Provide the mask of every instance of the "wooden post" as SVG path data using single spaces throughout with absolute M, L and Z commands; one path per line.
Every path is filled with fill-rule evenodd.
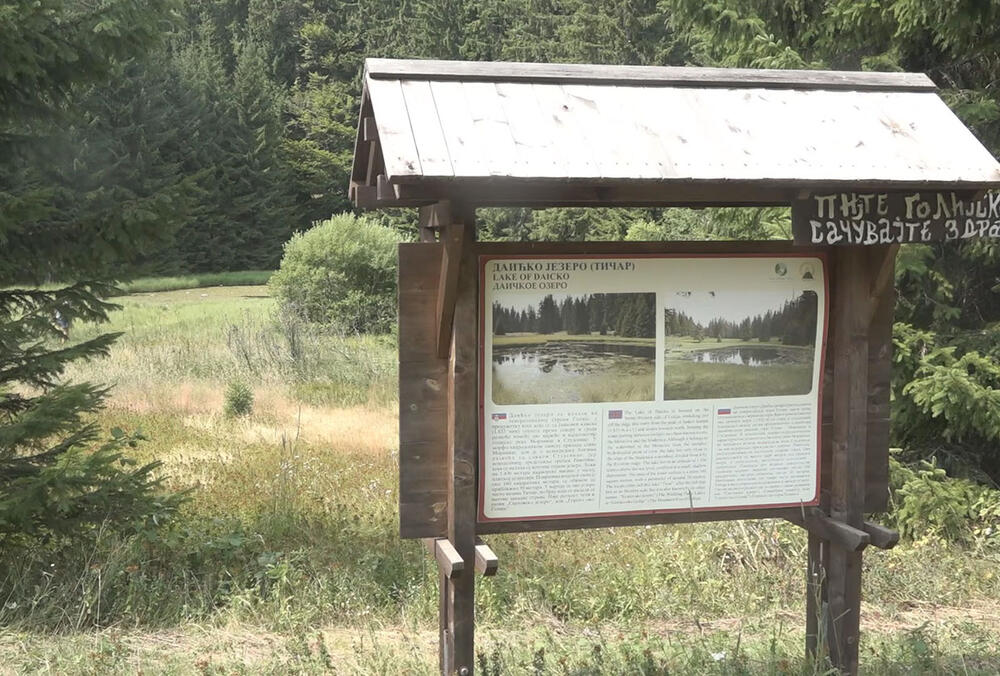
M 836 255 L 835 277 L 833 354 L 834 364 L 834 387 L 830 499 L 829 516 L 859 530 L 864 528 L 865 473 L 867 424 L 868 342 L 871 280 L 864 250 L 851 248 L 838 251 Z M 857 674 L 858 662 L 862 552 L 851 550 L 836 542 L 823 542 L 829 552 L 826 573 L 828 605 L 828 636 L 829 654 L 834 665 L 844 673 Z
M 461 558 L 467 562 L 474 562 L 476 555 L 476 470 L 478 454 L 478 306 L 479 298 L 477 261 L 473 249 L 475 237 L 474 209 L 454 204 L 446 228 L 460 228 L 464 230 L 460 249 L 458 278 L 452 326 L 448 384 L 448 538 Z M 470 573 L 449 579 L 442 575 L 440 666 L 443 675 L 471 676 L 474 668 L 474 635 L 475 575 Z

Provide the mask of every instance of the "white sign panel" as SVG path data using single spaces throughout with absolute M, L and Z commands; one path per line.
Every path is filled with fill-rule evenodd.
M 481 392 L 480 522 L 639 513 L 812 505 L 818 502 L 822 363 L 826 333 L 828 298 L 824 259 L 811 255 L 667 255 L 631 256 L 584 255 L 559 257 L 482 256 Z

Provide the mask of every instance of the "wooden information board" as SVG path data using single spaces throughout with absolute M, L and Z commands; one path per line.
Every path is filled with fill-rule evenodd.
M 672 503 L 649 488 L 652 500 L 613 509 L 553 509 L 502 515 L 484 513 L 489 487 L 486 477 L 487 429 L 516 422 L 515 413 L 550 408 L 539 404 L 509 405 L 492 400 L 494 361 L 502 371 L 542 372 L 550 362 L 542 355 L 523 354 L 505 363 L 518 344 L 532 339 L 512 323 L 502 337 L 494 336 L 493 300 L 499 302 L 498 319 L 511 323 L 511 313 L 503 310 L 503 290 L 492 291 L 485 277 L 480 289 L 482 405 L 477 405 L 483 420 L 477 474 L 479 513 L 477 532 L 486 533 L 772 516 L 787 517 L 820 500 L 829 486 L 833 388 L 835 384 L 829 341 L 834 321 L 831 312 L 836 302 L 838 251 L 795 246 L 790 242 L 654 243 L 476 243 L 472 250 L 482 276 L 500 261 L 564 261 L 600 264 L 609 262 L 638 264 L 634 282 L 623 281 L 622 271 L 577 272 L 575 284 L 618 293 L 653 293 L 655 307 L 650 322 L 654 327 L 651 367 L 624 354 L 617 361 L 632 363 L 647 379 L 632 398 L 650 397 L 644 401 L 562 403 L 562 410 L 597 411 L 604 428 L 629 424 L 632 416 L 655 415 L 656 410 L 684 409 L 699 401 L 711 422 L 731 425 L 745 415 L 747 404 L 809 407 L 819 423 L 819 490 L 797 490 L 781 499 L 755 494 L 720 505 L 685 487 Z M 442 248 L 404 243 L 400 248 L 400 534 L 407 538 L 443 537 L 447 526 L 447 359 L 440 358 L 435 346 L 437 325 L 435 320 Z M 724 396 L 692 400 L 672 399 L 671 388 L 683 386 L 693 368 L 712 368 L 712 360 L 732 358 L 732 330 L 691 308 L 712 303 L 713 291 L 721 308 L 725 291 L 758 295 L 739 273 L 729 271 L 734 260 L 755 268 L 759 289 L 782 288 L 792 302 L 809 286 L 818 296 L 808 388 L 798 384 L 798 394 L 755 397 Z M 883 510 L 887 499 L 889 390 L 892 286 L 879 297 L 879 307 L 868 334 L 869 378 L 864 492 L 866 512 Z M 659 469 L 666 485 L 707 480 L 703 465 L 664 465 Z M 804 346 L 783 345 L 777 333 L 761 344 L 762 328 L 759 321 L 756 335 L 739 334 L 741 345 L 787 353 L 783 360 L 793 348 L 804 353 Z M 546 283 L 567 282 L 566 289 L 521 289 L 524 298 L 541 303 L 551 290 L 554 299 L 568 295 L 570 280 L 539 280 Z M 818 455 L 814 420 L 809 444 L 796 446 L 794 456 L 801 463 L 811 462 Z M 703 339 L 668 336 L 668 331 L 697 333 L 697 326 L 680 327 L 686 320 L 702 325 Z M 694 266 L 687 269 L 673 268 L 692 281 L 669 288 L 670 266 Z M 803 374 L 801 363 L 775 364 L 780 372 Z M 873 277 L 884 253 L 876 247 L 869 258 Z M 632 314 L 649 299 L 632 297 Z M 618 331 L 606 324 L 604 343 Z M 685 478 L 690 467 L 703 467 L 694 478 Z M 620 280 L 615 287 L 605 280 L 609 274 Z M 564 368 L 553 362 L 547 376 Z M 528 387 L 535 397 L 544 394 L 539 387 Z M 668 305 L 674 309 L 671 328 L 667 316 Z M 758 359 L 750 351 L 736 359 Z M 694 353 L 708 354 L 696 363 Z M 808 465 L 798 465 L 805 477 Z M 663 418 L 656 425 L 674 424 Z M 598 395 L 607 386 L 597 384 Z

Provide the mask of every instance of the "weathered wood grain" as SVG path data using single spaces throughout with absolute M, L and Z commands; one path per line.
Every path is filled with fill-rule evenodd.
M 478 263 L 475 250 L 475 216 L 473 210 L 453 204 L 454 212 L 448 222 L 464 229 L 460 261 L 458 291 L 456 299 L 448 379 L 448 505 L 447 514 L 448 538 L 464 561 L 475 561 L 477 497 L 476 470 L 478 463 L 479 431 L 478 400 L 478 330 L 479 296 Z M 472 673 L 474 669 L 475 597 L 475 574 L 448 580 L 450 652 L 447 656 L 448 673 Z
M 489 546 L 477 538 L 475 550 L 476 554 L 475 567 L 476 571 L 485 576 L 494 576 L 498 571 L 499 560 L 497 556 Z
M 809 88 L 862 91 L 935 91 L 936 86 L 926 75 L 915 73 L 893 73 L 807 70 L 751 70 L 747 69 L 528 63 L 382 59 L 366 59 L 365 66 L 367 75 L 376 79 L 427 79 L 440 81 L 573 82 L 653 86 L 738 87 L 757 87 L 805 89 Z
M 423 541 L 428 552 L 434 557 L 443 576 L 450 579 L 460 576 L 465 569 L 465 562 L 454 547 L 447 538 L 426 538 Z
M 447 143 L 443 131 L 439 112 L 429 82 L 421 80 L 405 80 L 400 83 L 421 170 L 422 176 L 449 177 L 455 175 Z
M 398 80 L 372 80 L 366 84 L 367 95 L 371 98 L 382 152 L 382 156 L 388 175 L 395 177 L 404 176 L 418 176 L 423 174 L 401 85 Z
M 464 239 L 467 229 L 461 224 L 452 224 L 444 225 L 439 245 L 441 249 L 441 266 L 436 307 L 437 328 L 436 347 L 438 357 L 444 359 L 448 357 L 451 341 L 453 323 L 458 292 L 460 259 L 464 246 Z
M 463 190 L 477 187 L 471 180 L 497 179 L 486 188 L 500 189 L 515 181 L 563 181 L 570 187 L 606 183 L 623 187 L 651 183 L 653 188 L 702 181 L 713 187 L 710 203 L 733 201 L 727 192 L 733 181 L 774 188 L 825 189 L 904 189 L 977 189 L 1000 186 L 1000 165 L 933 92 L 874 92 L 757 88 L 652 87 L 618 83 L 511 81 L 441 81 L 418 78 L 386 79 L 366 78 L 367 95 L 372 99 L 388 178 L 393 183 L 417 182 L 439 199 L 479 200 Z
M 441 248 L 432 244 L 402 244 L 399 248 L 399 382 L 400 401 L 399 422 L 400 445 L 399 454 L 399 509 L 400 535 L 405 538 L 442 537 L 447 533 L 447 386 L 448 372 L 447 361 L 437 357 L 437 338 L 436 301 L 440 269 Z
M 829 515 L 833 519 L 858 529 L 862 529 L 866 486 L 864 472 L 851 471 L 866 466 L 868 399 L 868 308 L 871 284 L 870 265 L 864 249 L 843 249 L 835 257 L 835 283 L 837 291 L 833 328 L 834 356 L 834 412 Z M 860 627 L 862 554 L 830 541 L 827 583 L 832 632 L 829 638 L 831 660 L 843 673 L 857 674 Z

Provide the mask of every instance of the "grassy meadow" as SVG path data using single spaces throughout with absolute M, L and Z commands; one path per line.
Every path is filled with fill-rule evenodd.
M 814 348 L 810 346 L 786 346 L 775 340 L 765 342 L 736 339 L 705 339 L 701 341 L 685 336 L 668 336 L 666 340 L 664 395 L 665 399 L 678 400 L 729 397 L 775 396 L 809 393 L 811 389 L 813 370 L 812 361 Z M 789 356 L 792 363 L 770 364 L 755 367 L 741 364 L 721 363 L 704 363 L 691 360 L 691 354 L 697 352 L 745 348 L 752 350 L 772 348 L 779 349 Z
M 126 539 L 107 532 L 88 546 L 0 553 L 0 674 L 433 674 L 437 667 L 437 569 L 420 544 L 397 537 L 397 483 L 398 457 L 395 346 L 393 337 L 340 337 L 276 318 L 274 303 L 261 286 L 232 286 L 139 293 L 123 297 L 108 329 L 124 333 L 108 359 L 74 367 L 67 376 L 114 384 L 101 425 L 142 431 L 148 439 L 135 450 L 139 460 L 162 459 L 170 487 L 191 490 L 191 499 L 173 522 L 161 530 Z M 486 538 L 501 559 L 499 576 L 477 582 L 479 674 L 829 674 L 823 663 L 803 660 L 805 536 L 789 523 L 761 521 L 494 536 Z M 866 673 L 998 673 L 1000 667 L 1000 553 L 987 547 L 969 548 L 929 540 L 865 554 L 862 661 Z M 250 385 L 255 394 L 252 414 L 239 420 L 223 416 L 225 387 L 236 380 Z M 92 336 L 97 327 L 76 326 L 71 339 Z

